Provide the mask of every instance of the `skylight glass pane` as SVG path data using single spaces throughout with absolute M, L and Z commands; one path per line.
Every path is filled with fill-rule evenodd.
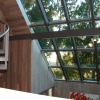
M 45 52 L 44 54 L 49 65 L 50 66 L 60 66 L 57 56 L 55 52 Z
M 100 36 L 97 36 L 97 48 L 100 48 Z
M 60 21 L 66 20 L 65 19 L 65 17 L 62 5 L 61 4 L 61 0 L 42 0 L 46 13 L 46 14 L 48 18 L 49 22 Z
M 42 49 L 54 49 L 53 45 L 52 44 L 50 39 L 38 39 L 40 45 Z
M 90 48 L 94 47 L 94 45 L 93 36 L 77 36 L 79 37 L 75 37 L 75 40 L 77 48 Z
M 67 75 L 69 80 L 80 80 L 80 77 L 78 69 L 67 68 L 66 71 Z
M 95 28 L 100 28 L 100 21 L 95 21 Z
M 42 23 L 44 23 L 43 19 L 38 6 L 36 2 L 36 0 L 21 0 L 23 6 L 28 17 L 31 24 Z M 37 16 L 38 16 L 38 17 L 37 18 Z
M 68 6 L 69 14 L 71 20 L 79 19 L 90 18 L 91 16 L 90 10 L 90 6 L 89 3 L 90 5 L 89 0 L 66 0 L 67 6 Z
M 45 26 L 39 26 L 31 28 L 34 30 L 34 33 L 40 33 L 47 32 L 47 30 Z
M 94 2 L 94 13 L 95 17 L 100 17 L 100 0 L 93 0 Z
M 92 22 L 80 22 L 76 23 L 72 23 L 71 25 L 71 29 L 75 29 L 73 30 L 77 29 L 81 29 L 92 28 Z
M 65 78 L 62 70 L 60 69 L 62 68 L 52 68 L 52 73 L 53 71 L 54 78 L 59 79 L 65 80 Z
M 63 51 L 65 52 L 60 52 L 62 60 L 64 64 L 64 66 L 74 67 L 73 66 L 75 67 L 76 65 L 77 67 L 76 60 L 74 52 L 70 51 L 65 51 L 67 52 Z
M 73 49 L 71 38 L 57 38 L 55 39 L 57 44 L 57 45 L 59 49 Z
M 96 70 L 86 69 L 82 69 L 83 80 L 92 81 L 97 81 L 97 74 Z
M 58 25 L 52 25 L 50 26 L 53 32 L 54 31 L 59 31 L 68 30 L 68 28 L 67 24 L 60 24 Z
M 98 66 L 100 69 L 100 51 L 98 51 Z
M 81 67 L 96 67 L 95 60 L 94 55 L 95 57 L 94 52 L 88 51 L 79 51 L 78 54 Z

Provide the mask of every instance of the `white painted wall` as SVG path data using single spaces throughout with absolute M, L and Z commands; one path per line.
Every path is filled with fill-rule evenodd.
M 31 92 L 34 93 L 40 93 L 52 87 L 53 87 L 54 83 L 54 80 L 49 70 L 47 64 L 46 66 L 46 62 L 45 62 L 40 50 L 40 49 L 35 40 L 33 40 L 31 44 Z

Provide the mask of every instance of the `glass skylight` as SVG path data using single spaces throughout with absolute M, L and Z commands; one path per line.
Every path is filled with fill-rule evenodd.
M 58 21 L 62 21 L 65 20 L 65 17 L 62 4 L 61 5 L 61 0 L 42 0 L 43 5 L 45 9 L 46 14 L 49 21 L 50 22 Z
M 65 32 L 65 37 L 60 37 L 44 39 L 44 37 L 41 38 L 43 39 L 38 39 L 39 45 L 40 43 L 41 50 L 44 55 L 43 55 L 49 67 L 50 68 L 55 80 L 60 80 L 84 82 L 92 82 L 94 81 L 99 83 L 100 79 L 100 37 L 99 35 L 93 36 L 87 36 L 82 33 L 82 36 L 80 32 L 79 31 L 77 38 L 76 36 L 70 37 L 66 37 L 66 34 L 70 34 L 67 32 L 72 31 L 78 31 L 89 30 L 93 28 L 100 28 L 100 0 L 21 0 L 23 6 L 28 17 L 30 22 L 30 26 L 34 31 L 34 33 L 40 33 L 40 36 L 41 34 L 46 32 L 47 36 L 51 31 L 55 36 L 55 34 L 59 34 Z M 94 41 L 94 36 L 95 38 L 96 41 Z
M 89 1 L 90 0 L 66 0 L 66 3 L 69 11 L 69 15 L 71 20 L 79 19 L 90 18 L 91 16 L 90 8 Z

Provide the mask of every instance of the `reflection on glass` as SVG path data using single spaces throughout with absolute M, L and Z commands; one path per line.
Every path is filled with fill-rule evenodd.
M 62 60 L 64 64 L 64 66 L 71 66 L 69 67 L 73 66 L 77 66 L 76 61 L 75 55 L 74 52 L 68 51 L 64 52 L 66 51 L 62 52 L 60 52 Z
M 40 33 L 47 32 L 47 30 L 45 26 L 36 26 L 38 27 L 33 27 L 34 34 L 35 33 Z
M 30 23 L 31 24 L 40 23 L 44 23 L 43 19 L 38 6 L 36 2 L 36 0 L 21 0 L 22 4 L 29 19 Z M 38 16 L 38 17 L 37 18 L 37 16 Z
M 42 0 L 46 13 L 47 16 L 49 21 L 51 22 L 56 21 L 61 21 L 65 20 L 65 17 L 62 5 L 61 4 L 61 0 Z
M 94 52 L 84 51 L 79 51 L 78 54 L 81 67 L 96 67 L 95 60 L 94 55 L 95 57 Z
M 78 69 L 74 69 L 68 68 L 66 70 L 67 75 L 69 80 L 80 80 L 80 77 Z
M 50 66 L 60 66 L 57 56 L 55 52 L 45 52 L 44 54 L 49 65 Z
M 100 69 L 100 51 L 98 51 L 98 66 Z
M 93 0 L 94 2 L 94 13 L 95 17 L 100 17 L 100 0 Z
M 89 3 L 90 5 L 89 0 L 66 0 L 67 6 L 68 6 L 69 14 L 71 20 L 79 19 L 90 18 L 91 16 L 90 10 L 90 6 Z
M 73 49 L 71 38 L 57 38 L 55 39 L 57 44 L 57 45 L 59 49 Z
M 100 21 L 95 21 L 95 28 L 100 28 Z
M 83 80 L 92 81 L 96 81 L 97 79 L 97 74 L 96 69 L 94 70 L 86 69 L 82 69 Z
M 94 43 L 93 38 L 94 40 L 93 36 L 77 36 L 79 37 L 75 37 L 75 40 L 77 48 L 90 48 L 94 47 Z
M 57 25 L 52 25 L 50 26 L 52 31 L 59 31 L 68 30 L 68 28 L 67 24 L 61 24 Z
M 77 23 L 73 23 L 71 24 L 71 28 L 75 30 L 76 29 L 81 29 L 92 28 L 92 22 L 79 22 Z
M 42 49 L 54 49 L 53 45 L 52 44 L 50 39 L 38 39 L 40 45 Z
M 61 69 L 62 68 L 52 68 L 52 71 L 55 79 L 56 77 L 56 79 L 59 78 L 57 79 L 61 79 L 65 80 L 64 74 L 63 73 Z

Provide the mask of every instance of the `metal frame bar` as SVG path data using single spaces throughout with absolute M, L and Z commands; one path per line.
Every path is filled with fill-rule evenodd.
M 76 59 L 78 67 L 79 73 L 81 79 L 81 83 L 83 79 L 82 78 L 82 74 L 80 68 L 79 58 L 78 57 L 76 48 L 75 41 L 74 37 L 71 37 L 72 42 L 74 49 Z M 68 29 L 71 30 L 70 20 L 69 17 L 67 5 L 65 0 L 62 0 L 62 5 L 63 5 L 66 18 L 66 22 L 68 23 Z
M 98 57 L 97 46 L 97 42 L 95 40 L 94 42 L 95 54 L 96 67 L 97 75 L 97 81 L 99 85 L 99 75 L 98 62 Z
M 31 39 L 35 39 L 50 38 L 61 38 L 65 37 L 63 38 L 67 37 L 71 37 L 84 36 L 91 36 L 100 35 L 100 28 L 89 28 L 91 29 L 86 29 L 72 30 L 66 30 L 62 31 L 58 32 L 60 31 L 56 32 L 49 32 L 34 34 L 35 33 L 31 34 L 27 34 L 17 35 L 10 36 L 10 40 L 18 40 Z
M 66 20 L 66 21 L 50 22 L 49 22 L 44 8 L 41 0 L 36 0 L 37 3 L 40 9 L 40 11 L 43 17 L 44 23 L 35 24 L 31 25 L 29 25 L 29 28 L 41 26 L 46 26 L 48 32 L 44 33 L 36 34 L 30 34 L 10 36 L 10 41 L 12 40 L 16 40 L 31 39 L 35 39 L 48 38 L 52 38 L 54 39 L 51 39 L 51 41 L 54 47 L 54 50 L 48 49 L 43 49 L 40 51 L 49 52 L 56 52 L 59 62 L 61 66 L 62 67 L 56 66 L 51 66 L 51 68 L 61 68 L 64 74 L 65 78 L 69 83 L 70 81 L 71 80 L 68 80 L 68 77 L 65 71 L 65 68 L 74 68 L 79 70 L 80 78 L 81 78 L 81 82 L 86 82 L 83 79 L 81 69 L 96 69 L 97 73 L 97 81 L 99 85 L 99 70 L 100 68 L 98 68 L 98 50 L 100 50 L 100 48 L 97 48 L 97 44 L 95 40 L 94 44 L 94 48 L 77 48 L 76 46 L 74 37 L 77 36 L 84 36 L 99 35 L 100 31 L 100 29 L 94 29 L 95 27 L 95 21 L 100 20 L 99 16 L 98 18 L 95 18 L 94 15 L 94 9 L 93 0 L 89 0 L 90 5 L 91 17 L 91 18 L 75 20 L 70 20 L 69 15 L 69 14 L 66 2 L 65 0 L 61 0 L 62 4 L 62 5 L 64 9 Z M 79 58 L 78 55 L 78 51 L 86 51 L 86 50 L 90 51 L 94 51 L 95 52 L 96 64 L 96 68 L 94 67 L 89 67 L 85 68 L 80 66 Z M 73 67 L 65 66 L 64 67 L 63 62 L 61 58 L 59 50 L 60 51 L 73 51 L 75 52 L 75 56 L 77 61 L 78 67 Z M 71 37 L 71 38 L 73 45 L 74 48 L 72 49 L 58 49 L 56 42 L 54 38 L 60 38 L 58 37 L 62 38 L 60 37 Z M 86 22 L 90 22 L 88 21 L 92 21 L 93 28 L 89 29 L 77 30 L 71 30 L 71 23 Z M 51 32 L 50 24 L 51 25 L 56 25 L 59 24 L 67 24 L 69 30 L 62 31 L 58 32 Z M 75 81 L 71 81 L 72 82 L 77 82 Z
M 81 82 L 83 82 L 83 80 L 82 73 L 80 72 L 82 72 L 80 68 L 80 64 L 78 54 L 77 53 L 75 41 L 73 37 L 72 36 L 72 41 L 74 49 L 76 60 L 79 72 L 80 78 L 81 78 Z
M 46 15 L 45 10 L 42 4 L 42 1 L 41 0 L 37 0 L 37 3 L 39 7 L 43 17 L 44 21 L 45 24 L 48 32 L 51 32 L 51 29 L 49 25 L 48 27 L 48 22 L 49 24 L 48 19 Z M 67 77 L 65 71 L 63 69 L 63 64 L 61 59 L 60 54 L 57 50 L 57 46 L 55 42 L 55 39 L 51 39 L 51 41 L 54 47 L 54 49 L 57 55 L 59 62 L 61 66 L 61 68 L 65 77 L 66 81 L 67 79 Z

